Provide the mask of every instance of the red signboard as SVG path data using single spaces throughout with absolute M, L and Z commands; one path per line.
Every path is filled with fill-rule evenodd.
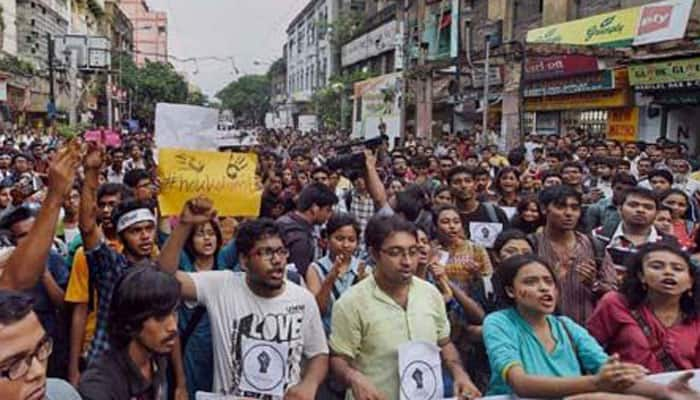
M 595 72 L 599 70 L 599 64 L 596 57 L 577 55 L 563 55 L 559 56 L 537 58 L 529 59 L 525 67 L 526 71 L 525 80 L 529 81 L 558 78 L 561 77 Z
M 670 24 L 673 10 L 673 5 L 661 5 L 659 6 L 651 5 L 643 8 L 642 13 L 640 17 L 638 33 L 639 35 L 651 33 L 660 30 L 668 28 Z

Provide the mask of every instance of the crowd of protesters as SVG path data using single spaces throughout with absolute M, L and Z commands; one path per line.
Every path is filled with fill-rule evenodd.
M 124 135 L 121 148 L 40 133 L 4 136 L 0 153 L 0 400 L 44 399 L 127 400 L 195 399 L 198 391 L 249 398 L 298 400 L 325 399 L 387 400 L 512 395 L 531 398 L 615 399 L 700 399 L 689 383 L 693 372 L 680 373 L 670 384 L 655 383 L 648 375 L 700 368 L 700 174 L 684 142 L 621 143 L 575 129 L 557 136 L 526 135 L 522 146 L 506 151 L 484 143 L 477 130 L 427 140 L 408 133 L 392 144 L 386 136 L 367 142 L 352 142 L 346 133 L 322 132 L 305 135 L 294 130 L 257 130 L 259 145 L 240 150 L 257 152 L 261 191 L 260 215 L 255 218 L 221 217 L 205 193 L 188 201 L 179 216 L 161 216 L 158 206 L 157 151 L 149 134 Z

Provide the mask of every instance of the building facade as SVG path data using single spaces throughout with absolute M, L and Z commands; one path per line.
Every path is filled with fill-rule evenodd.
M 340 71 L 340 45 L 333 41 L 333 25 L 345 13 L 364 10 L 366 2 L 354 0 L 311 0 L 300 13 L 296 15 L 287 28 L 287 40 L 285 44 L 287 67 L 287 88 L 288 110 L 296 118 L 301 113 L 312 114 L 310 103 L 315 92 L 329 83 L 331 77 Z
M 119 0 L 119 6 L 129 18 L 133 26 L 133 36 L 134 58 L 137 65 L 141 66 L 145 64 L 146 60 L 157 62 L 168 62 L 168 26 L 167 13 L 158 11 L 151 10 L 145 0 Z
M 2 44 L 0 47 L 3 53 L 15 56 L 17 55 L 17 39 L 18 41 L 17 32 L 17 4 L 16 0 L 0 0 L 0 5 L 2 8 L 2 16 L 4 28 L 2 32 Z
M 17 52 L 19 56 L 33 63 L 40 68 L 46 68 L 48 64 L 48 45 L 47 34 L 54 36 L 68 33 L 70 14 L 67 2 L 60 0 L 17 0 L 16 5 L 17 16 L 16 20 L 17 32 Z

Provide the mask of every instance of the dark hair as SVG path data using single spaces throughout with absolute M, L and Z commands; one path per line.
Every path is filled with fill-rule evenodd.
M 147 179 L 150 181 L 152 177 L 146 170 L 142 169 L 133 169 L 125 173 L 123 180 L 124 184 L 130 188 L 136 188 L 140 181 Z
M 579 172 L 583 173 L 584 172 L 583 167 L 579 162 L 573 161 L 568 161 L 561 165 L 560 171 L 563 173 L 563 171 L 567 168 L 576 168 Z
M 391 235 L 397 232 L 405 232 L 415 236 L 417 232 L 415 225 L 402 217 L 397 215 L 387 216 L 376 215 L 369 220 L 365 230 L 365 242 L 368 249 L 379 251 L 387 238 Z
M 490 176 L 489 170 L 480 166 L 478 166 L 474 168 L 473 175 L 475 177 L 485 175 Z M 484 162 L 488 162 L 486 161 L 481 161 Z
M 132 193 L 130 189 L 124 185 L 119 183 L 106 183 L 99 186 L 97 193 L 96 200 L 99 201 L 103 196 L 109 196 L 120 195 L 122 201 L 129 197 L 131 197 Z
M 331 188 L 323 184 L 317 183 L 311 183 L 304 188 L 299 195 L 297 202 L 297 209 L 303 212 L 309 210 L 315 205 L 319 207 L 325 207 L 332 206 L 338 203 L 338 198 Z
M 554 270 L 546 261 L 535 254 L 527 254 L 510 257 L 503 261 L 496 270 L 495 277 L 500 284 L 495 286 L 498 290 L 497 296 L 501 299 L 502 302 L 510 306 L 514 306 L 515 304 L 514 300 L 508 296 L 506 289 L 513 286 L 513 283 L 520 269 L 526 265 L 533 263 L 538 263 L 546 267 L 553 279 L 558 284 L 558 280 L 556 272 Z
M 137 266 L 129 269 L 116 283 L 111 300 L 108 321 L 108 331 L 111 344 L 118 349 L 126 347 L 141 331 L 143 323 L 150 318 L 159 318 L 164 317 L 174 312 L 179 303 L 181 289 L 180 284 L 174 276 L 157 270 L 152 266 Z
M 533 195 L 532 195 L 521 198 L 516 208 L 517 212 L 514 216 L 511 222 L 511 227 L 528 234 L 536 232 L 538 228 L 544 225 L 544 216 L 539 207 L 538 199 Z M 535 204 L 539 214 L 539 218 L 534 222 L 527 222 L 522 219 L 522 214 L 530 204 Z
M 513 240 L 525 240 L 532 248 L 532 244 L 528 240 L 526 233 L 518 229 L 508 229 L 501 232 L 496 238 L 492 249 L 495 254 L 499 253 L 504 246 L 509 242 Z
M 495 190 L 499 193 L 502 193 L 502 189 L 501 186 L 500 181 L 502 177 L 509 173 L 513 173 L 515 175 L 516 179 L 518 182 L 518 188 L 520 185 L 520 173 L 518 169 L 514 167 L 505 167 L 501 169 L 500 170 L 496 177 L 494 186 Z
M 125 214 L 134 210 L 141 209 L 145 208 L 151 210 L 152 213 L 155 209 L 155 203 L 151 200 L 139 200 L 132 198 L 127 199 L 123 199 L 115 208 L 112 213 L 112 222 L 115 227 L 118 226 L 118 222 L 121 217 Z
M 416 156 L 411 163 L 412 167 L 417 169 L 420 168 L 425 169 L 423 168 L 428 168 L 430 164 L 428 157 L 422 156 Z
M 516 166 L 520 165 L 524 162 L 526 158 L 526 154 L 525 150 L 521 147 L 513 149 L 508 153 L 507 157 L 508 161 L 511 166 Z
M 562 179 L 561 175 L 557 172 L 553 171 L 546 171 L 542 174 L 541 179 L 541 181 L 544 183 L 547 179 L 551 177 L 555 177 L 559 179 L 559 180 L 563 180 Z
M 681 310 L 685 315 L 686 321 L 696 318 L 700 309 L 700 270 L 692 264 L 689 255 L 672 242 L 663 242 L 649 243 L 641 246 L 638 251 L 626 260 L 627 271 L 622 285 L 620 291 L 625 297 L 631 309 L 637 308 L 646 301 L 647 290 L 641 281 L 639 277 L 643 272 L 643 264 L 646 257 L 651 253 L 661 251 L 669 252 L 683 259 L 688 266 L 690 275 L 693 280 L 693 285 L 691 289 L 692 296 L 682 295 L 680 303 Z
M 357 236 L 359 238 L 361 231 L 360 225 L 354 216 L 348 213 L 334 213 L 328 221 L 324 230 L 325 237 L 330 237 L 334 233 L 340 229 L 346 226 L 350 226 L 354 229 Z
M 686 220 L 692 220 L 692 210 L 693 204 L 691 199 L 682 189 L 672 188 L 660 194 L 658 198 L 659 202 L 663 202 L 668 196 L 673 195 L 680 195 L 684 197 L 686 201 L 687 207 L 685 215 L 682 217 Z
M 641 187 L 635 186 L 626 190 L 622 196 L 622 200 L 620 204 L 624 204 L 629 197 L 634 196 L 642 198 L 653 201 L 658 211 L 659 205 L 659 200 L 652 190 Z
M 550 157 L 555 158 L 559 161 L 562 162 L 566 160 L 567 159 L 567 155 L 563 151 L 557 150 L 547 151 L 546 157 Z
M 185 243 L 184 249 L 188 257 L 194 262 L 197 256 L 194 246 L 194 238 L 196 231 L 200 225 L 197 225 L 192 228 Z M 212 226 L 215 235 L 217 239 L 217 244 L 214 255 L 215 264 L 218 257 L 219 252 L 223 245 L 223 237 L 219 223 L 217 218 L 210 220 L 209 222 Z
M 467 167 L 463 165 L 458 165 L 449 170 L 448 174 L 447 179 L 448 184 L 451 184 L 452 181 L 455 176 L 461 174 L 466 174 L 472 177 L 473 179 L 475 176 L 475 171 L 473 168 Z
M 663 169 L 656 169 L 654 170 L 653 170 L 648 174 L 647 179 L 648 179 L 650 183 L 651 181 L 654 177 L 660 177 L 666 180 L 669 184 L 673 184 L 674 181 L 672 173 L 670 171 Z
M 414 221 L 418 218 L 421 211 L 430 209 L 431 201 L 429 193 L 420 185 L 413 184 L 396 194 L 396 204 L 395 209 L 396 213 L 401 214 L 409 221 Z
M 33 311 L 34 299 L 30 296 L 21 292 L 0 289 L 0 325 L 9 325 L 17 322 L 23 319 Z
M 255 246 L 256 242 L 268 237 L 274 237 L 276 236 L 282 238 L 281 232 L 277 224 L 271 218 L 257 218 L 259 219 L 249 220 L 242 223 L 238 229 L 236 238 L 235 239 L 235 244 L 238 254 L 247 255 Z
M 11 230 L 12 226 L 20 222 L 27 220 L 36 216 L 36 212 L 27 206 L 23 205 L 12 210 L 0 219 L 0 229 L 4 229 Z
M 568 198 L 574 198 L 580 205 L 582 202 L 582 195 L 574 189 L 566 185 L 559 185 L 546 188 L 540 192 L 538 197 L 541 207 L 545 210 L 550 204 L 563 205 Z
M 442 185 L 438 187 L 433 191 L 432 196 L 433 198 L 437 196 L 439 194 L 446 191 L 450 193 L 450 196 L 452 192 L 450 187 L 446 185 Z
M 614 186 L 618 184 L 623 184 L 631 186 L 637 186 L 638 182 L 636 178 L 630 174 L 626 173 L 616 173 L 613 178 L 610 185 Z
M 330 176 L 330 169 L 324 166 L 319 166 L 317 167 L 316 167 L 312 170 L 311 174 L 312 178 L 316 173 L 324 173 L 329 176 Z

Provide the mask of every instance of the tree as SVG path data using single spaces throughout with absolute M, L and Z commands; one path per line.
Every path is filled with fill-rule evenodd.
M 193 90 L 188 93 L 187 104 L 202 106 L 207 106 L 209 102 L 208 97 L 199 90 Z
M 233 110 L 235 114 L 243 118 L 248 121 L 262 123 L 264 119 L 265 113 L 269 110 L 270 104 L 270 78 L 266 75 L 246 75 L 230 83 L 223 89 L 217 93 L 215 97 L 221 100 L 222 108 Z

